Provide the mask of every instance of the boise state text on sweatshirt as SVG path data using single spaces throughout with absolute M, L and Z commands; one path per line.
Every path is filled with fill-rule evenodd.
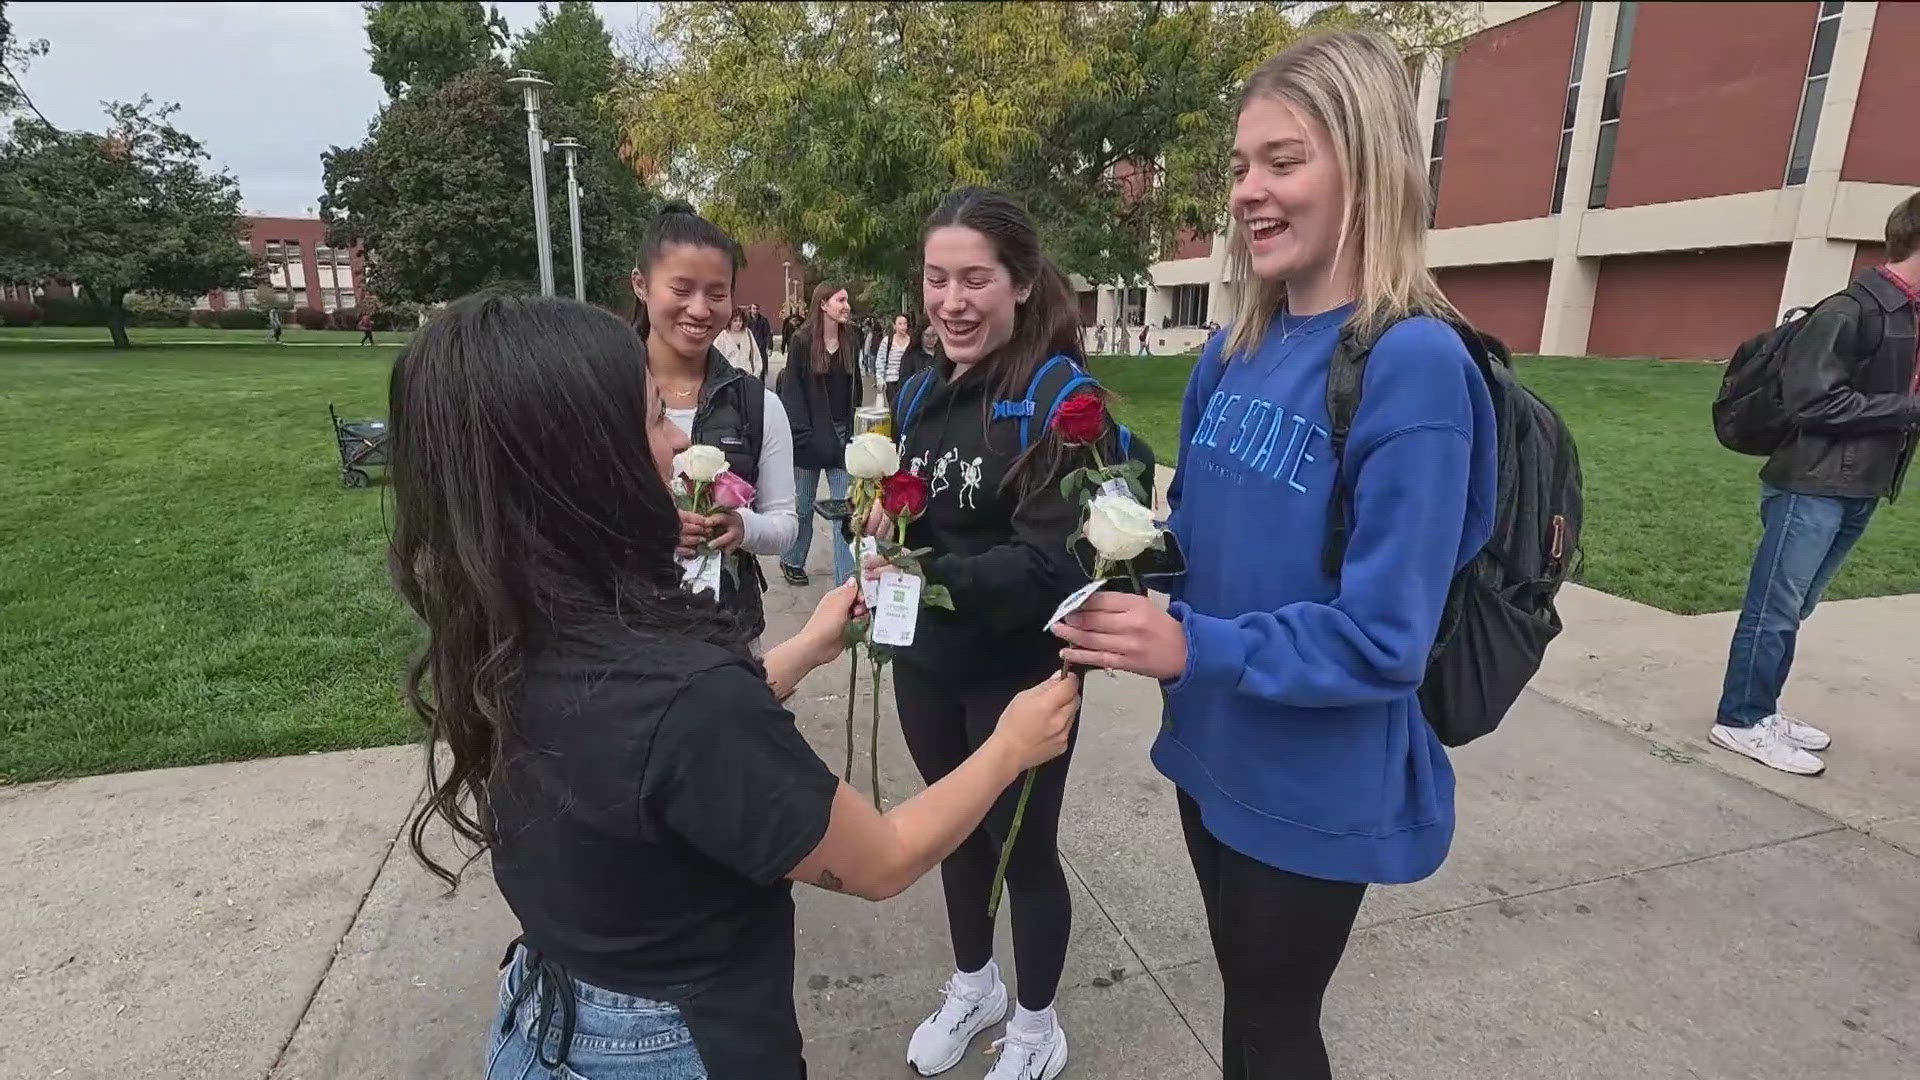
M 1152 755 L 1156 766 L 1199 805 L 1208 830 L 1225 845 L 1263 863 L 1299 874 L 1339 881 L 1397 883 L 1426 878 L 1444 861 L 1453 833 L 1453 773 L 1443 748 L 1423 716 L 1417 695 L 1453 575 L 1482 548 L 1491 532 L 1497 479 L 1495 417 L 1484 379 L 1451 327 L 1426 317 L 1403 320 L 1381 336 L 1368 362 L 1362 400 L 1344 454 L 1353 528 L 1339 582 L 1322 571 L 1334 461 L 1328 437 L 1327 375 L 1340 324 L 1351 308 L 1303 319 L 1278 314 L 1257 350 L 1223 364 L 1218 333 L 1197 362 L 1183 401 L 1180 465 L 1171 491 L 1172 523 L 1190 566 L 1170 608 L 1187 635 L 1188 669 L 1167 685 L 1169 710 Z

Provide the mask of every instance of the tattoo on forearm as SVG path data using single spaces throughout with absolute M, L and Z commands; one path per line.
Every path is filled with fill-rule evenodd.
M 839 892 L 844 892 L 844 882 L 829 869 L 823 868 L 818 878 L 814 884 L 819 888 L 830 891 Z

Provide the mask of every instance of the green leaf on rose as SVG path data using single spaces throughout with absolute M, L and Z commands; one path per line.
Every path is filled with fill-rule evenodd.
M 948 586 L 939 584 L 929 584 L 924 587 L 921 594 L 921 607 L 936 607 L 951 611 L 955 609 Z

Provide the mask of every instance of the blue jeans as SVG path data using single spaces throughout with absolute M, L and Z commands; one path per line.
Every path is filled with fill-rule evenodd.
M 779 558 L 783 565 L 802 569 L 806 567 L 812 539 L 815 504 L 821 471 L 825 471 L 830 497 L 837 500 L 847 500 L 850 488 L 850 476 L 844 469 L 834 468 L 823 470 L 796 468 L 796 510 L 798 529 L 793 545 Z M 834 585 L 845 581 L 854 574 L 852 554 L 843 536 L 835 534 L 830 539 L 834 554 Z
M 541 970 L 527 966 L 528 951 L 519 945 L 500 980 L 500 1010 L 493 1022 L 484 1080 L 706 1080 L 708 1073 L 685 1022 L 676 1006 L 609 991 L 571 979 L 575 1006 L 571 1042 L 562 1043 L 565 1007 Z M 524 995 L 518 993 L 528 980 L 534 980 Z
M 1761 504 L 1763 535 L 1754 560 L 1745 600 L 1735 633 L 1716 722 L 1731 727 L 1750 727 L 1778 711 L 1778 700 L 1792 667 L 1800 624 L 1811 615 L 1831 581 L 1864 532 L 1878 505 L 1878 499 L 1799 495 L 1763 483 Z

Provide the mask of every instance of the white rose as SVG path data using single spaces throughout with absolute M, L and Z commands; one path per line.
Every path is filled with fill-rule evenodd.
M 1109 494 L 1095 496 L 1089 505 L 1084 534 L 1101 558 L 1112 561 L 1130 560 L 1149 548 L 1162 531 L 1155 523 L 1149 509 L 1131 498 Z
M 721 473 L 729 471 L 730 467 L 723 452 L 716 447 L 696 443 L 675 456 L 672 465 L 675 474 L 684 476 L 694 483 L 708 483 Z
M 845 452 L 845 469 L 852 477 L 865 480 L 878 480 L 894 474 L 899 468 L 899 458 L 897 449 L 888 437 L 873 433 L 868 433 L 853 437 Z

